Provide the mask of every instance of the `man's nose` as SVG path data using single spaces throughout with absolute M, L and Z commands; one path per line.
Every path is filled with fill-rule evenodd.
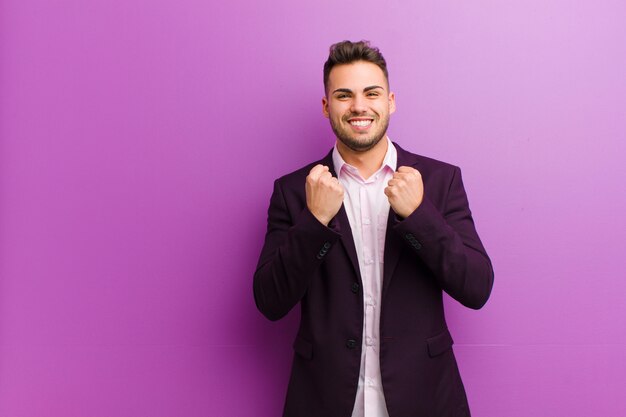
M 352 102 L 351 111 L 354 113 L 362 113 L 367 111 L 367 107 L 366 102 L 364 97 L 360 95 L 355 95 L 353 98 Z

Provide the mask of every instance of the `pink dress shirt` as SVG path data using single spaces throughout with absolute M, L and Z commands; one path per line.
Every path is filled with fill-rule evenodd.
M 357 169 L 344 161 L 335 145 L 332 156 L 335 170 L 344 189 L 344 204 L 353 235 L 363 286 L 364 308 L 364 322 L 360 373 L 356 398 L 352 417 L 388 417 L 381 380 L 379 354 L 380 307 L 383 275 L 383 266 L 385 237 L 387 222 L 390 206 L 384 190 L 396 169 L 397 161 L 397 150 L 387 137 L 388 147 L 381 168 L 367 179 L 362 178 Z

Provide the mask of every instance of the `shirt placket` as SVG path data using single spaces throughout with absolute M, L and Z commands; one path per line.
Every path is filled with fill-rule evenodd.
M 373 363 L 377 356 L 376 347 L 376 330 L 375 326 L 376 292 L 375 273 L 374 269 L 376 266 L 376 225 L 370 193 L 373 184 L 370 182 L 363 185 L 360 191 L 361 208 L 360 213 L 360 222 L 362 226 L 363 256 L 363 260 L 365 273 L 364 292 L 364 304 L 366 309 L 365 320 L 364 350 L 365 354 L 364 402 L 366 415 L 368 409 L 373 408 L 377 397 L 376 387 L 378 384 L 377 377 L 372 373 Z

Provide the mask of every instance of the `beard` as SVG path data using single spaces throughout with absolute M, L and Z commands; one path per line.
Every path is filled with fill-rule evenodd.
M 331 127 L 336 137 L 340 141 L 347 147 L 353 151 L 358 152 L 364 152 L 369 150 L 376 146 L 385 135 L 389 124 L 389 117 L 388 115 L 380 119 L 375 118 L 373 122 L 381 122 L 375 131 L 371 132 L 367 135 L 363 134 L 364 135 L 355 134 L 340 124 L 334 122 L 332 118 L 330 120 Z M 348 124 L 347 119 L 354 116 L 349 116 L 343 119 L 347 125 Z

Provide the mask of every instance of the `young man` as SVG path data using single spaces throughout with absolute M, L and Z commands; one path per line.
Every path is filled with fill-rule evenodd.
M 326 157 L 275 181 L 268 214 L 268 229 L 254 279 L 254 295 L 258 309 L 271 320 L 278 320 L 299 302 L 301 309 L 301 323 L 293 345 L 295 352 L 284 412 L 284 417 L 423 417 L 470 416 L 469 408 L 452 349 L 453 342 L 446 325 L 442 300 L 442 290 L 469 308 L 480 309 L 488 299 L 493 283 L 493 268 L 474 227 L 459 168 L 405 151 L 386 136 L 390 114 L 395 111 L 395 93 L 390 93 L 386 63 L 379 50 L 364 42 L 344 42 L 333 45 L 324 68 L 325 96 L 322 100 L 323 111 L 337 138 L 336 145 Z

